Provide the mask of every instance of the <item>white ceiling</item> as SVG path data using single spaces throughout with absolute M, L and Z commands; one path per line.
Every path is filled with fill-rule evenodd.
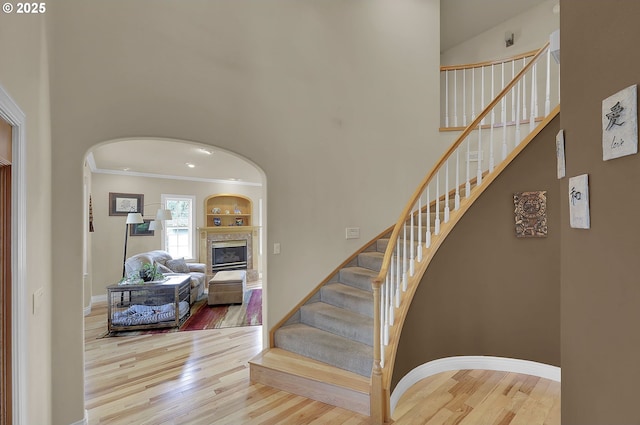
M 243 159 L 225 151 L 208 146 L 170 140 L 156 139 L 137 139 L 107 143 L 96 148 L 91 153 L 92 170 L 98 172 L 117 174 L 126 174 L 134 176 L 155 176 L 200 181 L 220 181 L 254 185 L 261 184 L 262 180 L 261 174 L 255 166 Z M 187 163 L 194 164 L 193 168 L 188 167 Z
M 464 41 L 474 37 L 491 28 L 545 1 L 546 0 L 441 0 L 441 51 L 446 50 Z
M 94 149 L 89 158 L 94 172 L 167 177 L 183 179 L 213 181 L 235 181 L 245 184 L 261 184 L 262 180 L 261 174 L 253 165 L 242 159 L 227 152 L 210 148 L 214 154 L 208 155 L 199 149 L 208 147 L 188 143 L 165 140 L 138 139 L 114 142 L 102 145 Z M 546 0 L 441 0 L 441 52 L 477 35 L 545 1 Z M 193 163 L 196 168 L 188 168 L 186 163 Z

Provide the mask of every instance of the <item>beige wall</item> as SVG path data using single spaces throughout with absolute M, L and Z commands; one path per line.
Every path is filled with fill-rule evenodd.
M 54 374 L 54 423 L 70 423 L 82 419 L 82 297 L 72 294 L 81 284 L 82 163 L 89 148 L 103 141 L 136 136 L 174 138 L 218 146 L 250 159 L 266 173 L 267 246 L 279 241 L 283 253 L 268 256 L 267 324 L 274 324 L 338 264 L 394 220 L 416 184 L 444 149 L 435 141 L 438 122 L 439 0 L 369 1 L 271 1 L 224 0 L 213 2 L 184 2 L 126 1 L 92 2 L 71 0 L 55 4 L 52 46 L 53 182 L 55 189 L 53 201 L 53 240 L 62 242 L 53 249 L 53 278 L 58 286 L 54 303 Z M 347 226 L 360 226 L 362 239 L 346 241 L 343 234 Z
M 562 425 L 602 424 L 630 424 L 639 422 L 637 405 L 640 347 L 640 334 L 636 331 L 640 318 L 639 252 L 640 228 L 636 225 L 639 202 L 636 195 L 640 176 L 640 156 L 636 154 L 604 162 L 602 158 L 602 135 L 601 116 L 602 100 L 630 85 L 640 83 L 640 60 L 636 54 L 640 31 L 640 3 L 632 1 L 563 0 L 561 20 L 562 90 L 562 125 L 566 133 L 567 177 L 589 174 L 591 229 L 583 230 L 569 228 L 568 205 L 568 179 L 561 180 L 562 228 L 561 267 L 562 279 Z
M 52 358 L 57 356 L 51 348 L 52 295 L 58 290 L 51 276 L 51 175 L 51 152 L 48 65 L 45 19 L 38 16 L 0 13 L 0 84 L 26 115 L 26 218 L 26 230 L 27 270 L 20 271 L 26 278 L 23 289 L 26 296 L 25 305 L 20 305 L 20 310 L 26 312 L 25 323 L 17 323 L 23 331 L 22 336 L 26 338 L 27 352 L 21 354 L 20 360 L 26 364 L 26 382 L 20 382 L 25 390 L 23 400 L 26 407 L 24 423 L 33 424 L 50 424 L 52 404 L 51 365 Z M 82 395 L 82 381 L 76 379 L 82 372 L 74 368 L 65 379 L 74 388 L 69 395 L 77 397 Z M 32 294 L 39 289 L 43 291 L 42 308 L 32 315 Z M 69 291 L 69 301 L 77 303 L 82 301 L 82 290 Z M 81 310 L 75 311 L 76 322 L 82 322 Z
M 548 41 L 551 33 L 559 28 L 559 14 L 553 14 L 553 6 L 558 4 L 560 0 L 547 0 L 525 12 L 514 17 L 481 34 L 442 52 L 441 57 L 441 65 L 455 65 L 507 58 L 522 53 L 539 49 Z M 514 33 L 515 44 L 509 47 L 505 46 L 505 35 L 507 31 Z
M 258 224 L 258 209 L 259 201 L 263 196 L 263 187 L 223 183 L 190 181 L 107 174 L 93 174 L 92 194 L 93 198 L 95 231 L 92 237 L 92 257 L 98 260 L 93 262 L 92 287 L 91 295 L 96 296 L 106 295 L 106 286 L 116 283 L 120 279 L 122 271 L 125 217 L 109 216 L 108 203 L 109 192 L 139 193 L 144 195 L 144 218 L 153 218 L 159 206 L 162 194 L 183 195 L 195 196 L 195 212 L 196 226 L 201 227 L 204 223 L 204 201 L 207 196 L 214 194 L 240 194 L 248 197 L 253 201 L 255 223 Z M 153 236 L 132 236 L 128 238 L 127 256 L 155 249 L 161 249 L 161 235 L 157 230 Z M 255 269 L 258 265 L 258 258 L 254 256 Z M 198 249 L 198 234 L 196 234 L 196 249 Z
M 393 387 L 407 373 L 417 366 L 435 359 L 461 355 L 484 355 L 524 359 L 560 366 L 560 214 L 561 204 L 555 168 L 555 137 L 560 128 L 557 116 L 489 187 L 464 216 L 441 246 L 424 276 L 412 302 L 401 336 L 392 383 Z M 548 237 L 544 238 L 515 238 L 515 228 L 513 194 L 517 192 L 547 190 Z

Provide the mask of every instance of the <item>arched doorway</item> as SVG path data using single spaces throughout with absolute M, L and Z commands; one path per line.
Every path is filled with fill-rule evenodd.
M 122 234 L 124 218 L 110 216 L 109 195 L 114 193 L 129 194 L 142 202 L 144 219 L 151 219 L 167 198 L 188 198 L 193 200 L 194 223 L 193 228 L 195 239 L 193 261 L 202 262 L 205 257 L 198 241 L 200 228 L 206 227 L 205 198 L 216 193 L 227 194 L 233 193 L 249 198 L 253 201 L 252 225 L 256 239 L 253 260 L 263 286 L 267 285 L 264 242 L 266 219 L 266 180 L 264 172 L 250 161 L 236 154 L 214 146 L 190 141 L 160 138 L 113 139 L 95 146 L 87 153 L 84 168 L 84 190 L 87 222 L 85 226 L 84 251 L 84 265 L 85 313 L 89 313 L 91 303 L 106 298 L 106 286 L 117 282 L 121 276 L 124 238 Z M 165 248 L 164 233 L 156 231 L 152 236 L 129 238 L 126 244 L 127 256 L 141 252 Z M 266 296 L 263 300 L 263 317 L 266 318 Z

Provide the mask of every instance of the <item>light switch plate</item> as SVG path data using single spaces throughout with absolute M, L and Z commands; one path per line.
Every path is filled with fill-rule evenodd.
M 359 239 L 360 237 L 360 228 L 358 227 L 347 227 L 346 230 L 346 239 Z

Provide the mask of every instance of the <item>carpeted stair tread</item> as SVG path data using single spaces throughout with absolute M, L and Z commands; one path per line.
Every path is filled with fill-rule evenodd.
M 373 348 L 368 345 L 350 340 L 332 333 L 299 323 L 285 326 L 278 329 L 275 334 L 275 346 L 358 374 L 364 376 L 370 376 L 373 362 Z
M 373 293 L 370 291 L 366 291 L 347 285 L 340 283 L 330 283 L 320 288 L 320 300 L 331 305 L 353 311 L 357 313 L 365 315 L 369 317 L 373 317 Z
M 359 254 L 357 258 L 357 265 L 361 267 L 377 271 L 381 269 L 384 253 L 379 252 L 375 251 L 370 251 L 368 252 L 364 252 Z
M 301 306 L 301 323 L 324 330 L 343 337 L 369 345 L 373 345 L 373 322 L 372 318 L 352 311 L 339 308 L 323 302 L 317 302 Z
M 377 276 L 379 272 L 369 269 L 357 266 L 352 267 L 346 267 L 341 269 L 338 276 L 339 282 L 347 285 L 356 287 L 356 288 L 371 292 L 372 290 L 372 280 Z

